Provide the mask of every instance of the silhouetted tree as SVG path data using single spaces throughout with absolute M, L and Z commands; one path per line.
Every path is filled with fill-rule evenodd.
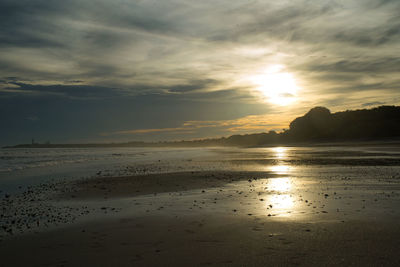
M 366 140 L 370 140 L 397 137 L 400 137 L 400 107 L 390 106 L 382 106 L 368 110 L 360 110 L 340 112 L 331 114 L 327 108 L 321 107 L 315 107 L 303 116 L 295 119 L 290 125 L 290 129 L 282 134 L 282 138 L 286 141 L 336 141 L 357 140 L 361 139 Z

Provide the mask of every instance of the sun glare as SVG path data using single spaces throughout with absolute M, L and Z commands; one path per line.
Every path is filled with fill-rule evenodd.
M 268 190 L 272 191 L 283 192 L 288 192 L 291 188 L 292 187 L 291 180 L 290 178 L 272 178 L 268 180 Z
M 251 78 L 252 82 L 256 85 L 258 90 L 266 97 L 268 101 L 274 104 L 283 106 L 293 104 L 296 100 L 298 89 L 294 76 L 290 73 L 284 71 L 284 66 L 280 65 L 274 65 L 266 69 L 262 74 L 255 76 Z
M 287 174 L 290 170 L 290 166 L 284 165 L 273 165 L 275 166 L 271 166 L 270 169 L 273 173 L 278 174 Z
M 295 203 L 294 204 L 294 199 L 291 195 L 287 194 L 279 195 L 275 194 L 270 196 L 269 197 L 267 203 L 273 206 L 275 211 L 277 210 L 281 212 L 280 216 L 290 216 L 290 213 L 286 213 L 289 211 L 294 207 Z
M 276 147 L 272 149 L 275 154 L 274 155 L 277 159 L 281 159 L 285 158 L 286 154 L 286 150 L 288 150 L 284 147 Z

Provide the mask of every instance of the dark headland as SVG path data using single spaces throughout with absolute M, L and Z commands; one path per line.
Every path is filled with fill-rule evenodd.
M 147 142 L 135 141 L 123 143 L 97 143 L 75 144 L 41 144 L 37 143 L 27 144 L 21 144 L 13 146 L 7 146 L 4 148 L 51 148 L 100 147 L 190 147 L 213 146 L 235 146 L 246 147 L 276 145 L 287 145 L 305 143 L 350 142 L 387 141 L 400 141 L 400 106 L 381 106 L 372 109 L 350 110 L 333 113 L 328 109 L 324 107 L 314 107 L 303 116 L 296 118 L 290 123 L 289 128 L 278 133 L 274 131 L 253 134 L 237 135 L 233 135 L 228 137 L 203 139 L 187 141 L 177 141 Z

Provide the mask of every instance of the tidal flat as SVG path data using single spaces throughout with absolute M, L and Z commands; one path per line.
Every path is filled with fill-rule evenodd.
M 0 237 L 1 266 L 199 266 L 204 265 L 225 266 L 338 266 L 395 266 L 400 264 L 400 258 L 397 249 L 400 245 L 400 155 L 398 147 L 376 145 L 359 147 L 282 147 L 241 149 L 215 148 L 199 151 L 181 151 L 165 158 L 165 151 L 154 153 L 145 160 L 131 159 L 121 154 L 124 164 L 115 169 L 105 166 L 89 176 L 72 179 L 55 179 L 32 185 L 20 184 L 22 190 L 3 192 Z M 26 181 L 21 178 L 6 188 L 15 188 L 17 181 Z

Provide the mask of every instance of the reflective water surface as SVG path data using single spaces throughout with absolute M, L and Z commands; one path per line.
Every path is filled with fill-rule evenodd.
M 241 148 L 145 149 L 100 149 L 43 151 L 9 150 L 1 151 L 2 166 L 19 166 L 23 167 L 1 172 L 0 181 L 0 189 L 3 194 L 10 188 L 22 188 L 40 180 L 45 176 L 55 178 L 60 177 L 60 172 L 53 172 L 54 168 L 61 170 L 73 179 L 78 178 L 77 169 L 85 170 L 88 177 L 107 177 L 157 173 L 176 172 L 222 171 L 259 172 L 257 177 L 250 176 L 246 180 L 229 183 L 222 187 L 208 188 L 203 192 L 199 190 L 188 190 L 127 198 L 107 199 L 107 205 L 122 208 L 121 214 L 128 213 L 133 216 L 142 216 L 151 212 L 168 216 L 176 216 L 205 213 L 220 214 L 224 216 L 247 216 L 275 220 L 334 220 L 341 221 L 360 218 L 376 219 L 385 218 L 400 219 L 400 148 L 391 146 L 376 145 L 372 146 L 299 147 Z M 105 203 L 85 201 L 83 205 L 100 211 Z M 82 202 L 71 200 L 69 206 L 83 206 Z M 40 161 L 53 162 L 55 164 L 39 165 Z M 33 163 L 27 166 L 27 156 Z M 70 159 L 63 161 L 59 158 Z

